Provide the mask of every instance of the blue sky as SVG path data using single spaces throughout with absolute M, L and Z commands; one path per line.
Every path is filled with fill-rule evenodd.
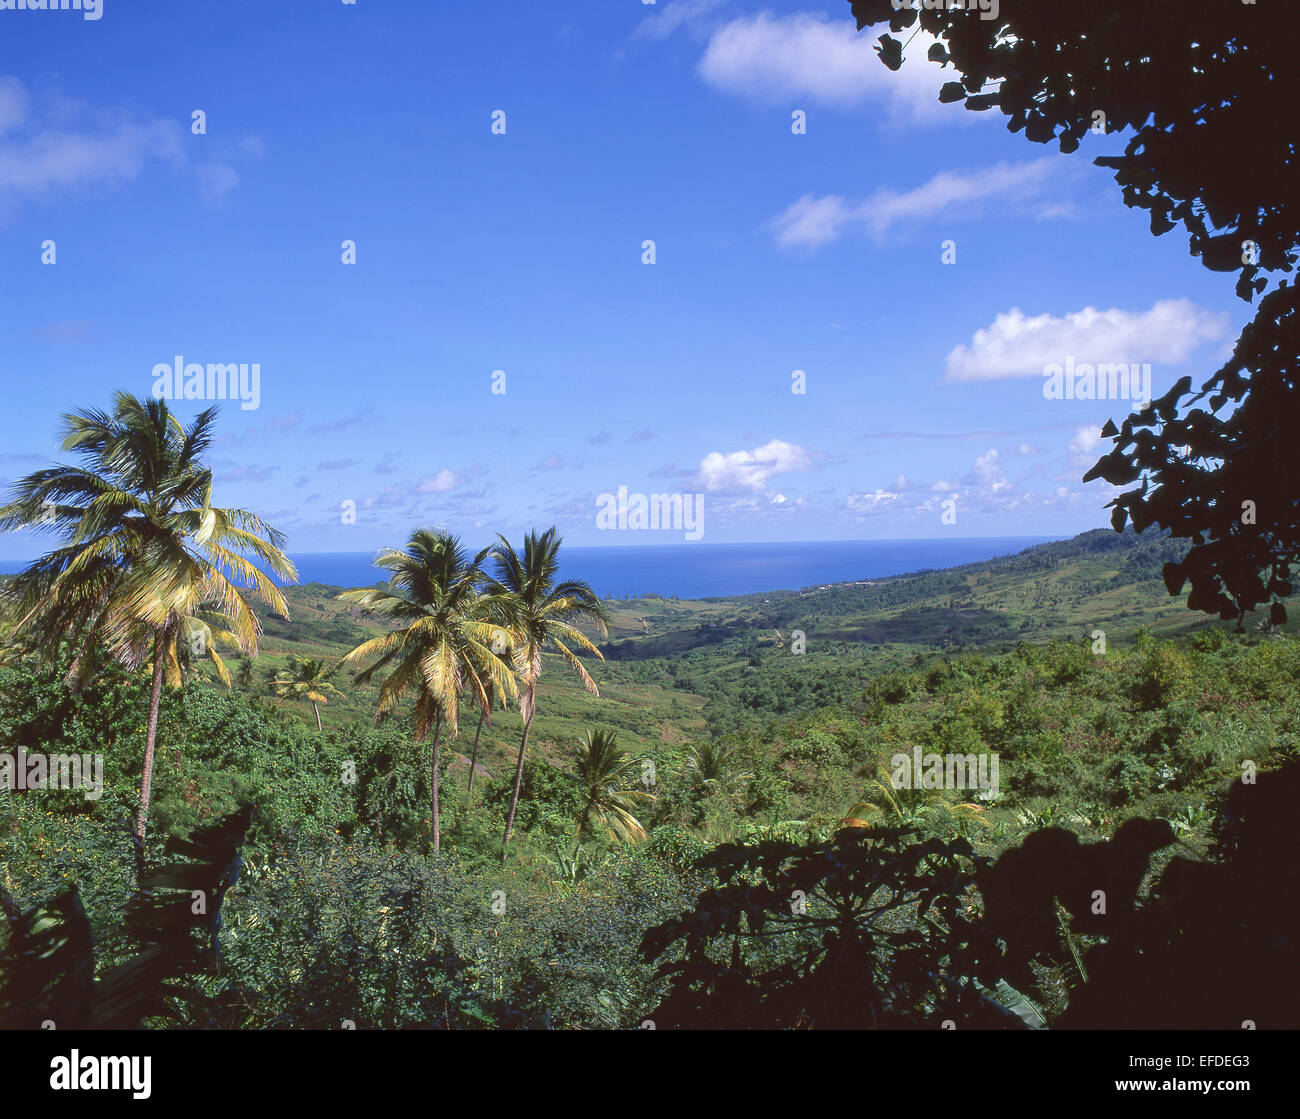
M 883 28 L 856 33 L 845 4 L 605 0 L 502 6 L 319 0 L 178 5 L 172 0 L 105 0 L 98 21 L 76 12 L 0 11 L 0 249 L 6 279 L 0 323 L 0 484 L 58 458 L 58 415 L 73 407 L 106 406 L 115 388 L 149 395 L 158 362 L 258 363 L 259 407 L 224 404 L 213 454 L 216 503 L 252 508 L 289 534 L 291 551 L 365 550 L 401 542 L 415 524 L 442 524 L 475 541 L 556 523 L 573 544 L 676 543 L 683 533 L 597 530 L 597 494 L 613 492 L 704 494 L 704 540 L 713 542 L 1070 534 L 1107 523 L 1108 488 L 1078 481 L 1097 456 L 1097 429 L 1130 402 L 1044 399 L 1042 369 L 1053 361 L 1151 363 L 1154 393 L 1218 367 L 1249 312 L 1226 277 L 1200 267 L 1178 231 L 1156 240 L 1092 157 L 1122 151 L 1122 136 L 1091 136 L 1072 157 L 1009 134 L 997 113 L 975 114 L 934 100 L 945 74 L 913 42 L 901 74 L 886 72 L 870 47 Z M 0 537 L 0 557 L 32 555 L 31 539 Z M 341 263 L 343 240 L 356 242 L 356 264 Z M 206 112 L 206 135 L 192 133 L 193 111 Z M 791 392 L 793 371 L 806 372 L 806 393 Z M 42 264 L 42 243 L 53 240 L 57 263 Z M 204 404 L 175 402 L 185 418 Z

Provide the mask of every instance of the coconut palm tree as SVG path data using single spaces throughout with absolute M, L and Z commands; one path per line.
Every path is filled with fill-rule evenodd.
M 328 703 L 327 693 L 337 696 L 342 694 L 327 679 L 334 668 L 323 661 L 304 656 L 292 655 L 290 666 L 279 671 L 271 682 L 271 691 L 282 701 L 286 699 L 306 700 L 312 703 L 319 731 L 323 730 L 319 711 L 319 705 Z
M 519 699 L 523 728 L 503 842 L 503 860 L 511 835 L 521 789 L 526 753 L 532 724 L 544 649 L 552 645 L 565 659 L 591 694 L 599 695 L 599 689 L 570 645 L 603 657 L 597 648 L 573 623 L 584 621 L 595 624 L 603 635 L 608 635 L 608 617 L 605 607 L 586 583 L 558 578 L 558 554 L 562 541 L 554 527 L 539 535 L 532 531 L 526 534 L 522 555 L 502 536 L 498 535 L 499 546 L 493 552 L 498 576 L 488 585 L 510 613 L 510 629 L 514 631 L 513 664 L 523 686 Z
M 415 740 L 422 743 L 432 728 L 431 789 L 434 850 L 440 850 L 439 755 L 444 724 L 453 738 L 458 733 L 461 690 L 466 689 L 481 712 L 490 709 L 489 685 L 502 694 L 517 695 L 511 667 L 492 651 L 492 644 L 510 640 L 504 625 L 505 607 L 499 596 L 479 589 L 484 579 L 481 567 L 488 549 L 469 559 L 454 536 L 421 528 L 412 534 L 405 550 L 386 549 L 372 562 L 392 573 L 385 588 L 349 590 L 336 597 L 359 606 L 366 614 L 396 627 L 390 632 L 363 642 L 344 656 L 340 665 L 378 658 L 356 676 L 357 683 L 366 683 L 379 672 L 388 671 L 379 693 L 377 718 L 389 718 L 405 695 L 414 697 Z
M 153 666 L 136 834 L 138 858 L 143 858 L 162 683 L 179 684 L 183 659 L 206 656 L 228 687 L 231 678 L 216 648 L 221 642 L 255 654 L 261 627 L 244 593 L 248 587 L 274 612 L 288 617 L 287 602 L 264 568 L 284 578 L 297 578 L 294 566 L 282 550 L 284 536 L 250 512 L 212 506 L 212 472 L 200 459 L 209 446 L 217 408 L 204 409 L 186 429 L 164 401 L 137 398 L 123 392 L 114 395 L 113 411 L 83 410 L 64 415 L 64 450 L 76 453 L 82 465 L 55 465 L 19 480 L 9 503 L 0 508 L 0 530 L 32 529 L 61 536 L 61 543 L 10 582 L 3 595 L 17 618 L 16 632 L 37 634 L 51 652 L 66 637 L 75 651 L 69 677 L 81 681 L 104 659 L 113 659 L 131 669 Z
M 725 792 L 729 791 L 734 782 L 752 777 L 752 772 L 738 772 L 736 751 L 733 745 L 711 740 L 707 740 L 699 744 L 690 745 L 685 765 L 690 771 L 694 782 L 701 791 L 710 790 Z
M 236 670 L 234 674 L 234 680 L 241 688 L 248 690 L 253 687 L 255 680 L 255 673 L 253 661 L 247 657 L 241 657 L 237 664 Z
M 879 825 L 884 826 L 915 823 L 932 814 L 951 823 L 959 829 L 972 822 L 989 827 L 984 807 L 975 803 L 951 801 L 940 789 L 914 789 L 907 787 L 896 787 L 887 767 L 880 765 L 876 779 L 867 783 L 863 799 L 854 804 L 839 822 L 839 827 L 866 829 Z
M 589 731 L 576 747 L 576 766 L 579 779 L 584 787 L 584 797 L 578 820 L 576 838 L 579 843 L 596 826 L 603 828 L 610 837 L 627 842 L 639 842 L 646 838 L 645 829 L 632 812 L 638 803 L 652 802 L 655 798 L 647 792 L 623 787 L 635 781 L 636 762 L 617 742 L 616 732 L 599 730 Z

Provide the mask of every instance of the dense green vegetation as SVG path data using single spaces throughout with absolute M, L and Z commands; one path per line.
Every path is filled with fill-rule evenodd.
M 668 954 L 656 962 L 640 950 L 648 930 L 672 925 L 728 873 L 727 852 L 848 842 L 861 824 L 897 859 L 918 844 L 960 844 L 963 859 L 996 859 L 1048 824 L 1097 842 L 1139 817 L 1168 821 L 1179 842 L 1154 856 L 1142 879 L 1148 886 L 1173 855 L 1208 857 L 1221 798 L 1248 761 L 1264 773 L 1295 757 L 1300 708 L 1288 683 L 1300 669 L 1300 648 L 1278 631 L 1235 634 L 1219 623 L 1167 638 L 1187 622 L 1169 611 L 1157 575 L 1165 541 L 1092 534 L 984 565 L 820 592 L 696 603 L 610 603 L 606 660 L 584 657 L 601 694 L 549 673 L 521 783 L 513 855 L 502 864 L 500 827 L 508 810 L 519 712 L 497 710 L 482 732 L 475 795 L 466 794 L 471 722 L 440 757 L 442 854 L 434 855 L 427 753 L 416 748 L 405 717 L 373 723 L 377 691 L 335 668 L 319 731 L 311 702 L 292 699 L 308 651 L 326 665 L 381 630 L 317 585 L 285 591 L 294 620 L 271 623 L 254 672 L 233 671 L 231 689 L 197 671 L 161 695 L 150 851 L 252 803 L 242 878 L 223 905 L 221 974 L 204 980 L 219 1025 L 280 1026 L 635 1026 L 663 1005 L 691 1022 L 710 941 L 692 945 L 667 932 L 647 943 Z M 118 932 L 132 905 L 130 820 L 143 753 L 149 674 L 108 663 L 77 693 L 68 686 L 66 658 L 20 657 L 0 671 L 0 751 L 102 752 L 105 793 L 93 802 L 72 791 L 0 795 L 4 893 L 16 907 L 37 906 L 75 883 L 90 919 L 102 972 L 126 958 L 132 944 Z M 1080 620 L 1074 638 L 955 647 L 947 634 L 899 644 L 818 637 L 828 616 L 845 632 L 864 625 L 851 603 L 889 594 L 900 616 L 964 587 L 979 595 L 985 586 L 1017 587 L 1025 602 L 1056 596 Z M 997 793 L 892 788 L 891 758 L 919 746 L 925 752 L 998 755 L 1002 780 Z M 1049 1022 L 1067 1011 L 1076 953 L 1102 940 L 1063 929 L 1058 952 L 1041 954 L 1000 1006 L 1023 999 Z M 990 1006 L 921 989 L 887 1015 L 969 1012 L 974 1023 Z M 791 605 L 806 610 L 807 652 L 790 652 Z M 1110 625 L 1104 652 L 1096 652 L 1088 604 Z M 1151 626 L 1127 633 L 1117 621 L 1136 612 Z M 801 1012 L 784 1011 L 768 1024 L 797 1023 Z M 776 966 L 765 944 L 750 963 Z M 1048 634 L 1063 623 L 1024 616 Z M 889 936 L 906 934 L 903 906 Z

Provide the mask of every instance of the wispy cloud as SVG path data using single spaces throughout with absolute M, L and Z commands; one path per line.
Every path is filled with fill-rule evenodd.
M 970 172 L 943 171 L 914 189 L 900 192 L 884 187 L 858 203 L 837 195 L 804 195 L 768 224 L 778 246 L 816 248 L 850 234 L 866 234 L 879 238 L 897 225 L 942 219 L 948 223 L 973 218 L 995 204 L 1001 212 L 1048 218 L 1073 214 L 1073 208 L 1059 196 L 1059 180 L 1066 171 L 1062 161 L 1048 157 L 1020 164 L 1003 163 Z

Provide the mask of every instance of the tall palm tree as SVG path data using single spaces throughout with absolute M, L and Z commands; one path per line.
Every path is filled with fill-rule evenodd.
M 49 656 L 65 638 L 75 652 L 68 677 L 83 681 L 102 659 L 112 659 L 133 670 L 152 664 L 152 681 L 136 832 L 138 858 L 143 856 L 163 676 L 175 685 L 181 684 L 182 666 L 196 656 L 209 658 L 227 687 L 231 677 L 216 647 L 221 642 L 255 654 L 261 627 L 244 593 L 249 586 L 274 612 L 288 617 L 287 602 L 263 567 L 282 578 L 297 578 L 294 565 L 282 550 L 285 537 L 250 512 L 212 506 L 212 471 L 200 459 L 210 444 L 217 408 L 202 410 L 187 430 L 162 400 L 136 398 L 122 391 L 114 396 L 113 411 L 85 410 L 65 414 L 63 449 L 79 456 L 82 466 L 56 465 L 20 479 L 10 502 L 0 509 L 0 531 L 28 528 L 61 536 L 63 541 L 8 584 L 3 596 L 17 617 L 16 631 L 39 635 Z
M 494 554 L 498 576 L 488 585 L 508 608 L 515 637 L 514 665 L 523 686 L 520 701 L 523 728 L 503 842 L 504 859 L 515 819 L 542 664 L 542 652 L 549 644 L 559 651 L 590 693 L 599 696 L 599 689 L 570 645 L 584 649 L 603 659 L 601 652 L 573 623 L 583 621 L 594 623 L 603 635 L 608 635 L 608 618 L 606 609 L 586 582 L 558 579 L 558 554 L 562 541 L 554 526 L 540 535 L 530 532 L 526 535 L 522 555 L 501 535 Z
M 638 842 L 646 838 L 645 829 L 632 812 L 639 802 L 650 802 L 655 799 L 649 792 L 621 787 L 635 781 L 633 773 L 636 763 L 617 742 L 616 731 L 590 730 L 577 746 L 576 761 L 578 776 L 584 787 L 584 798 L 578 820 L 576 836 L 578 842 L 596 826 L 602 827 L 610 837 L 627 842 Z
M 389 670 L 379 692 L 377 718 L 390 717 L 404 696 L 414 696 L 415 741 L 422 742 L 432 727 L 431 789 L 434 850 L 440 850 L 439 752 L 444 724 L 453 738 L 458 733 L 461 690 L 466 689 L 481 712 L 490 709 L 489 685 L 500 693 L 517 694 L 510 666 L 492 651 L 492 643 L 508 640 L 501 596 L 480 590 L 484 578 L 481 567 L 488 549 L 469 559 L 454 536 L 421 528 L 412 534 L 405 550 L 386 549 L 372 562 L 392 573 L 385 588 L 349 590 L 337 598 L 353 603 L 371 616 L 394 625 L 394 630 L 358 645 L 338 662 L 347 665 L 373 657 L 377 659 L 355 677 L 359 683 L 366 683 L 378 672 Z
M 271 691 L 282 701 L 286 699 L 305 700 L 312 703 L 319 731 L 323 730 L 319 710 L 319 705 L 328 703 L 327 693 L 337 696 L 341 694 L 337 688 L 327 680 L 333 668 L 323 661 L 304 656 L 293 655 L 290 666 L 281 670 L 271 681 Z

